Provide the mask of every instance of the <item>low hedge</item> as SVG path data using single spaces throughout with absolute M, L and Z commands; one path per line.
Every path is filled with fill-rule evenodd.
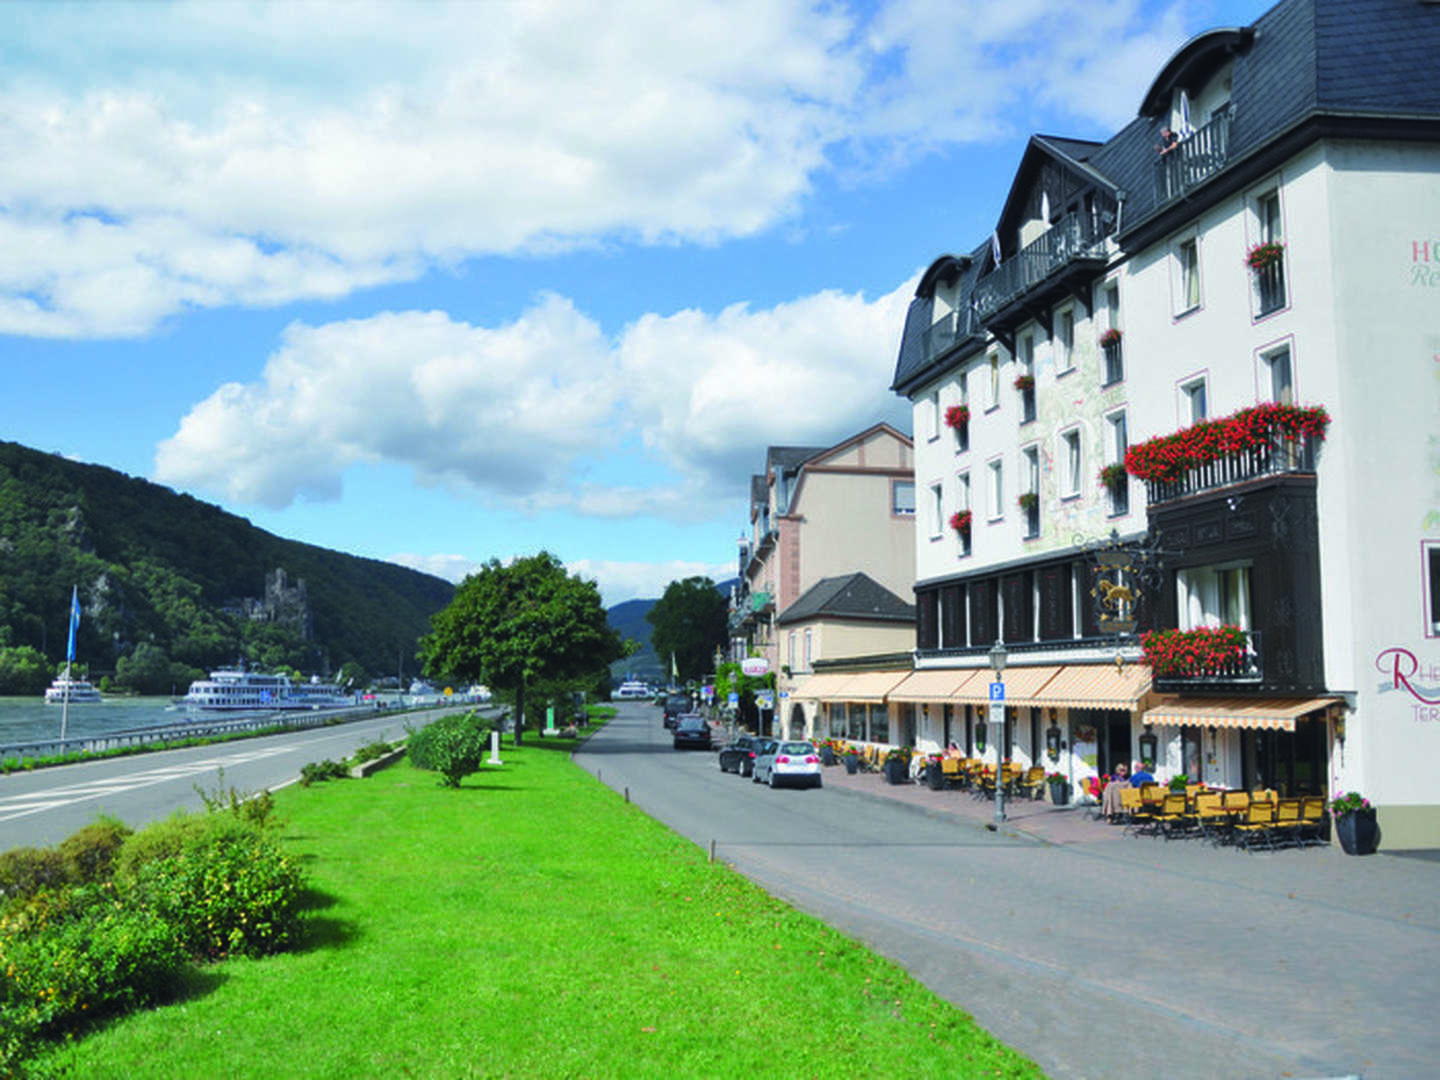
M 406 746 L 409 758 L 416 767 L 441 773 L 446 786 L 458 787 L 462 778 L 478 772 L 489 747 L 490 728 L 476 712 L 444 716 L 417 730 L 407 729 L 408 736 Z

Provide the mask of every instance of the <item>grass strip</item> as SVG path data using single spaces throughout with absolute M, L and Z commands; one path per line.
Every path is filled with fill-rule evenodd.
M 1040 1071 L 891 963 L 774 898 L 631 806 L 568 761 L 572 741 L 527 735 L 525 745 L 452 791 L 406 762 L 366 779 L 276 792 L 286 844 L 303 859 L 315 897 L 301 951 L 262 960 L 233 960 L 196 972 L 178 1001 L 116 1020 L 51 1054 L 39 1065 L 87 1077 L 527 1077 L 826 1076 L 885 1075 L 1030 1077 Z

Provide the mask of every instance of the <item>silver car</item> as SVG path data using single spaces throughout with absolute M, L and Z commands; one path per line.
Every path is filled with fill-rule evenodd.
M 767 783 L 772 789 L 784 785 L 793 784 L 798 786 L 821 787 L 823 783 L 820 757 L 813 743 L 801 741 L 770 741 L 756 753 L 752 781 L 758 783 Z

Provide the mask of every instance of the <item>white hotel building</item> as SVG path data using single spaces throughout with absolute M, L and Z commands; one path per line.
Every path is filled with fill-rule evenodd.
M 1229 787 L 1277 787 L 1285 796 L 1359 790 L 1377 804 L 1384 850 L 1440 846 L 1440 335 L 1440 5 L 1419 0 L 1284 0 L 1249 27 L 1215 29 L 1186 43 L 1155 77 L 1131 123 L 1104 143 L 1038 136 L 1029 141 L 991 236 L 935 260 L 919 286 L 906 323 L 892 388 L 915 406 L 917 669 L 894 699 L 914 709 L 918 745 L 931 749 L 952 740 L 976 753 L 996 638 L 1008 647 L 1006 755 L 1081 779 L 1153 754 L 1161 779 L 1179 773 Z M 1330 419 L 1326 438 L 1264 439 L 1244 452 L 1220 452 L 1165 481 L 1130 477 L 1102 487 L 1100 469 L 1125 461 L 1127 448 L 1268 402 L 1324 407 Z M 1242 655 L 1163 673 L 1143 662 L 1138 632 L 1211 626 L 1243 630 Z M 1096 566 L 1093 548 L 1114 533 L 1124 553 L 1153 548 L 1148 574 Z M 1246 261 L 1264 243 L 1279 257 L 1258 271 Z M 1136 622 L 1130 635 L 1106 633 L 1106 618 Z M 968 511 L 968 530 L 950 523 Z

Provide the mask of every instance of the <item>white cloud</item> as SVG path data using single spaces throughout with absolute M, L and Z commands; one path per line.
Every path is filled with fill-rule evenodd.
M 848 146 L 900 158 L 928 145 L 990 137 L 1014 124 L 1016 107 L 1043 107 L 1110 126 L 1126 119 L 1160 60 L 1183 37 L 1181 8 L 1129 0 L 1098 6 L 1073 0 L 895 0 L 868 18 L 841 6 L 777 0 L 693 0 L 678 19 L 673 5 L 652 0 L 588 4 L 486 3 L 6 5 L 12 41 L 0 92 L 0 333 L 66 337 L 134 336 L 186 308 L 269 304 L 338 295 L 479 255 L 548 251 L 607 242 L 713 242 L 763 231 L 796 214 L 815 179 Z
M 426 555 L 403 552 L 389 556 L 387 561 L 442 578 L 457 584 L 470 574 L 479 570 L 483 565 L 483 561 L 456 554 L 436 554 Z
M 298 499 L 326 500 L 338 497 L 346 468 L 385 461 L 410 467 L 423 485 L 447 484 L 530 512 L 564 509 L 595 517 L 694 517 L 727 513 L 771 443 L 829 445 L 885 417 L 905 427 L 906 405 L 885 392 L 913 280 L 875 301 L 831 290 L 756 312 L 741 304 L 712 316 L 692 309 L 668 316 L 646 315 L 611 342 L 568 299 L 548 294 L 512 323 L 491 329 L 456 322 L 441 312 L 388 313 L 321 326 L 291 325 L 256 383 L 228 383 L 192 409 L 173 436 L 157 446 L 155 476 L 162 483 L 220 493 L 227 502 L 283 507 Z M 676 479 L 671 484 L 607 483 L 588 474 L 587 467 L 633 434 Z

